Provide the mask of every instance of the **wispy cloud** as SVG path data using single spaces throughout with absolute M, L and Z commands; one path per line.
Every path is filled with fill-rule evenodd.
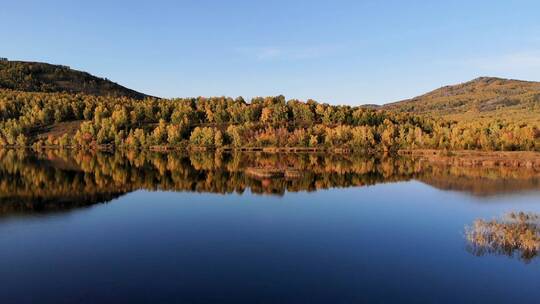
M 278 60 L 276 59 L 293 60 L 310 59 L 322 57 L 330 55 L 338 51 L 341 47 L 337 46 L 319 46 L 285 47 L 268 46 L 264 47 L 243 47 L 235 49 L 235 51 L 243 56 L 247 56 L 259 60 Z

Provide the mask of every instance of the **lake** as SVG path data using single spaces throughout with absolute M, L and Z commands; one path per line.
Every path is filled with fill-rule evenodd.
M 454 167 L 433 164 L 416 159 L 378 156 L 243 153 L 227 154 L 200 152 L 184 155 L 178 153 L 132 152 L 105 153 L 72 151 L 50 151 L 38 153 L 16 150 L 0 150 L 0 281 L 2 303 L 356 303 L 537 303 L 540 293 L 540 263 L 538 257 L 538 215 L 540 211 L 540 173 L 531 169 Z M 247 174 L 249 168 L 277 172 L 276 176 L 264 177 Z

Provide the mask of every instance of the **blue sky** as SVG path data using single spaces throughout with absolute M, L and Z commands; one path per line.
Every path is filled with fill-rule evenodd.
M 287 98 L 314 99 L 335 104 L 383 103 L 415 96 L 443 85 L 463 82 L 479 76 L 496 76 L 540 81 L 540 1 L 358 1 L 233 1 L 36 1 L 2 1 L 0 12 L 0 56 L 18 60 L 41 61 L 63 64 L 101 76 L 142 92 L 163 97 L 204 96 L 262 96 L 284 94 Z

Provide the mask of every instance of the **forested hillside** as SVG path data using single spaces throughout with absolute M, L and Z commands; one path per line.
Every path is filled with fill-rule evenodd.
M 71 69 L 66 66 L 35 62 L 28 62 L 0 60 L 0 89 L 9 89 L 30 92 L 61 92 L 78 93 L 102 96 L 110 96 L 119 97 L 123 96 L 138 99 L 144 99 L 146 95 L 124 87 L 108 80 L 94 76 L 88 73 Z
M 249 103 L 241 98 L 216 97 L 212 98 L 154 99 L 150 98 L 142 100 L 61 93 L 32 93 L 7 90 L 0 90 L 0 145 L 45 147 L 104 148 L 146 149 L 151 148 L 183 149 L 187 148 L 224 149 L 289 147 L 325 150 L 344 149 L 354 151 L 391 151 L 421 148 L 447 149 L 516 150 L 540 150 L 540 130 L 534 125 L 497 120 L 482 122 L 453 122 L 421 115 L 347 106 L 334 106 L 313 101 L 286 100 L 284 96 L 253 98 Z
M 234 99 L 229 97 L 162 99 L 153 98 L 83 72 L 75 71 L 67 67 L 38 63 L 0 61 L 0 146 L 19 147 L 67 147 L 81 149 L 189 149 L 284 149 L 363 151 L 396 151 L 401 149 L 498 150 L 515 150 L 540 151 L 540 83 L 492 78 L 480 78 L 460 85 L 445 87 L 413 99 L 380 107 L 350 106 L 336 106 L 314 101 L 286 100 L 284 96 L 257 97 L 247 101 L 240 97 Z
M 488 77 L 482 77 L 465 83 L 444 87 L 414 98 L 394 103 L 386 104 L 383 108 L 391 111 L 416 113 L 469 121 L 486 120 L 499 118 L 509 120 L 533 123 L 540 127 L 540 82 L 534 82 Z

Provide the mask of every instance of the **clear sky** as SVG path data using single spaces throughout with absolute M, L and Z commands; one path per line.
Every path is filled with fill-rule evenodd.
M 284 94 L 287 98 L 312 99 L 335 104 L 383 103 L 411 97 L 447 84 L 463 82 L 479 76 L 496 76 L 540 81 L 540 1 L 513 1 L 509 0 L 471 1 L 336 1 L 270 1 L 199 0 L 187 1 L 34 1 L 2 1 L 0 11 L 0 56 L 15 60 L 41 61 L 68 65 L 114 81 L 142 92 L 163 97 L 206 96 L 262 96 Z

